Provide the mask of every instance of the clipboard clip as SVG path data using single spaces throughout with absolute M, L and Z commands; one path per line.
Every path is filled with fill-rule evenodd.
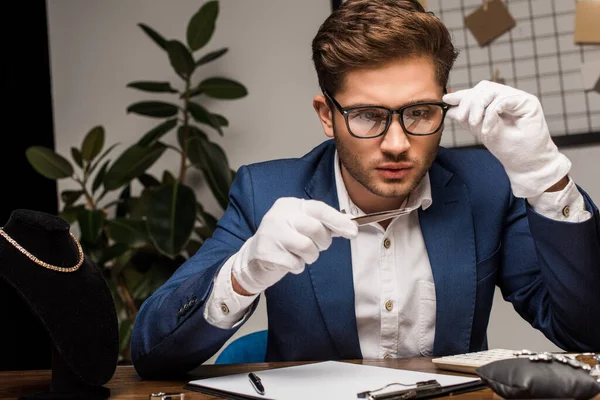
M 357 398 L 372 400 L 398 400 L 411 399 L 415 398 L 419 395 L 434 392 L 438 390 L 442 387 L 436 379 L 432 380 L 416 382 L 416 384 L 393 383 L 378 389 L 357 393 Z M 412 388 L 402 389 L 378 394 L 374 393 L 394 385 L 409 386 L 413 386 Z

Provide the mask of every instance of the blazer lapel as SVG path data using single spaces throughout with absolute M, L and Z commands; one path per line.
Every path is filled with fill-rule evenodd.
M 436 291 L 436 329 L 433 349 L 434 355 L 443 355 L 469 352 L 472 324 L 474 315 L 476 292 L 476 256 L 473 223 L 469 198 L 466 186 L 453 174 L 435 162 L 430 171 L 430 175 L 433 203 L 426 211 L 419 209 L 420 223 L 432 270 Z
M 321 253 L 319 259 L 307 269 L 313 284 L 315 295 L 333 343 L 339 354 L 340 359 L 358 359 L 362 358 L 358 336 L 355 310 L 354 289 L 350 243 L 346 238 L 334 238 L 329 249 Z M 331 146 L 323 155 L 318 164 L 314 175 L 305 188 L 306 193 L 313 199 L 322 201 L 335 208 L 339 208 L 339 202 L 336 189 L 333 163 L 335 147 Z

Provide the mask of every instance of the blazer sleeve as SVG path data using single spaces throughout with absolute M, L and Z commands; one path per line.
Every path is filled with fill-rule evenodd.
M 579 186 L 578 188 L 584 197 L 587 210 L 592 213 L 592 218 L 578 223 L 559 221 L 547 218 L 537 213 L 521 199 L 513 198 L 503 238 L 504 245 L 502 270 L 499 285 L 506 300 L 512 303 L 516 311 L 555 344 L 566 351 L 598 351 L 600 347 L 600 219 L 598 209 L 591 199 Z
M 155 379 L 184 374 L 198 366 L 214 355 L 242 324 L 230 329 L 217 328 L 206 321 L 203 315 L 206 302 L 212 290 L 214 278 L 227 259 L 238 251 L 242 245 L 256 230 L 253 205 L 254 201 L 251 177 L 247 167 L 243 166 L 238 170 L 229 195 L 230 202 L 212 237 L 207 240 L 195 255 L 182 264 L 169 279 L 146 300 L 139 309 L 133 328 L 131 344 L 131 358 L 137 372 L 143 379 Z M 255 310 L 259 297 L 251 307 L 251 314 Z

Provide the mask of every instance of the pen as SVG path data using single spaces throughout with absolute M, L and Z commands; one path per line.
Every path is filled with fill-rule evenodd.
M 258 393 L 262 395 L 265 393 L 264 388 L 259 377 L 253 373 L 249 373 L 249 378 L 252 385 L 257 392 Z

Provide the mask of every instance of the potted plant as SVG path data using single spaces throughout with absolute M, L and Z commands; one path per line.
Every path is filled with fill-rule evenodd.
M 173 97 L 174 101 L 139 101 L 127 107 L 127 112 L 154 118 L 161 122 L 114 158 L 113 153 L 119 142 L 105 149 L 105 132 L 102 125 L 95 126 L 85 135 L 80 146 L 71 148 L 71 161 L 51 149 L 39 146 L 29 147 L 26 152 L 27 160 L 37 172 L 51 180 L 72 179 L 79 185 L 77 190 L 65 190 L 60 193 L 63 205 L 59 215 L 72 224 L 78 224 L 81 243 L 85 252 L 102 270 L 112 291 L 119 319 L 120 339 L 120 359 L 123 364 L 129 361 L 129 344 L 132 326 L 141 303 L 159 287 L 189 257 L 194 254 L 214 231 L 217 221 L 197 200 L 194 190 L 185 181 L 190 169 L 200 170 L 222 209 L 227 208 L 229 188 L 236 173 L 230 168 L 224 150 L 208 136 L 205 130 L 222 135 L 229 122 L 224 116 L 210 112 L 199 102 L 204 96 L 216 99 L 238 99 L 247 95 L 247 89 L 239 82 L 223 77 L 208 77 L 196 82 L 192 76 L 202 66 L 224 55 L 228 49 L 224 48 L 196 57 L 195 53 L 206 45 L 212 37 L 219 11 L 219 2 L 215 0 L 205 2 L 187 23 L 186 43 L 167 39 L 146 24 L 138 24 L 142 31 L 163 50 L 173 68 L 182 81 L 180 91 L 166 81 L 133 81 L 126 86 L 143 92 L 160 93 Z M 166 151 L 176 151 L 180 157 L 177 174 L 165 169 L 160 177 L 147 172 Z M 162 139 L 168 134 L 177 134 L 177 145 L 166 144 Z M 132 191 L 132 183 L 140 182 L 142 189 L 139 194 Z M 107 194 L 117 192 L 116 200 L 107 201 Z

